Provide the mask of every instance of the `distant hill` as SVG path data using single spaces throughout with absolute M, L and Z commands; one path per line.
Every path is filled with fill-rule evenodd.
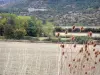
M 24 9 L 25 8 L 28 8 L 29 6 L 33 7 L 37 7 L 38 8 L 40 6 L 44 7 L 44 6 L 49 8 L 52 9 L 53 9 L 59 12 L 66 11 L 64 12 L 68 11 L 66 12 L 70 11 L 83 10 L 89 8 L 96 8 L 100 7 L 100 0 L 4 0 L 0 0 L 0 3 L 3 1 L 5 2 L 3 3 L 12 2 L 10 3 L 15 2 L 15 3 L 12 7 L 18 8 L 22 8 Z M 23 8 L 23 6 L 25 7 Z
M 4 5 L 0 8 L 0 12 L 6 12 L 15 13 L 19 15 L 33 15 L 41 19 L 45 20 L 50 19 L 48 20 L 53 21 L 58 25 L 71 25 L 75 24 L 80 25 L 100 25 L 100 0 L 0 0 L 0 5 L 4 4 L 6 5 Z

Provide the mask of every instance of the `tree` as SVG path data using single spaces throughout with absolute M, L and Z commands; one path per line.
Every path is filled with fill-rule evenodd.
M 9 39 L 8 38 L 10 39 L 14 37 L 14 30 L 13 26 L 9 25 L 5 25 L 4 28 L 4 34 L 5 38 Z
M 30 36 L 36 36 L 37 34 L 37 29 L 35 24 L 31 19 L 28 23 L 28 26 L 26 30 L 27 31 L 27 35 Z
M 42 20 L 37 19 L 37 18 L 32 16 L 31 18 L 32 19 L 28 21 L 27 34 L 30 36 L 38 36 L 38 37 L 42 35 L 42 27 L 43 25 Z
M 54 27 L 53 23 L 49 22 L 45 22 L 47 23 L 43 26 L 43 33 L 47 36 L 48 36 L 50 40 L 52 35 L 53 36 Z
M 15 20 L 16 20 L 15 24 L 16 22 L 16 28 L 22 28 L 27 29 L 28 25 L 28 22 L 31 18 L 28 16 L 17 16 Z
M 42 35 L 42 26 L 43 28 L 42 21 L 40 20 L 36 20 L 36 22 L 37 34 L 38 37 Z
M 0 18 L 1 16 L 0 21 L 0 35 L 3 36 L 4 32 L 4 27 L 7 22 L 7 19 L 5 17 L 4 18 L 2 14 L 0 14 Z

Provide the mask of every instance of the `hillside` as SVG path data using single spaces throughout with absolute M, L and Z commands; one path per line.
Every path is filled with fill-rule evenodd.
M 8 3 L 12 4 L 13 1 L 15 3 L 11 6 L 16 8 L 19 9 L 17 8 L 22 8 L 22 9 L 31 7 L 36 8 L 44 7 L 45 8 L 52 9 L 56 10 L 56 11 L 61 13 L 62 11 L 65 12 L 71 11 L 84 10 L 88 8 L 96 8 L 100 7 L 100 0 L 0 0 L 0 3 Z
M 6 12 L 15 13 L 19 15 L 33 15 L 39 18 L 44 20 L 50 18 L 48 19 L 52 19 L 56 24 L 57 25 L 71 25 L 75 24 L 80 25 L 99 25 L 100 23 L 99 19 L 100 15 L 99 12 L 100 14 L 100 0 L 2 0 L 0 1 L 1 5 L 5 5 L 0 8 L 0 12 Z M 3 1 L 5 2 L 2 2 Z

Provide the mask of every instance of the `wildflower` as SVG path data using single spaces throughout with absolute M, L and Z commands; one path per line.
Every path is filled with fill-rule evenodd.
M 77 66 L 74 67 L 77 68 Z
M 92 50 L 95 51 L 95 49 Z
M 76 44 L 75 43 L 74 48 L 76 48 Z
M 87 48 L 87 44 L 86 43 L 85 48 Z
M 79 53 L 83 52 L 83 48 L 81 48 L 81 51 L 80 49 Z
M 72 73 L 75 74 L 75 71 Z
M 95 69 L 95 66 L 92 66 L 91 69 Z
M 91 37 L 92 36 L 92 32 L 90 32 L 92 31 L 88 32 L 88 36 Z
M 97 58 L 97 55 L 94 56 Z
M 96 47 L 96 43 L 92 46 Z
M 97 64 L 97 62 L 94 63 Z
M 96 50 L 95 55 L 99 55 L 99 51 L 97 51 Z
M 66 30 L 65 33 L 66 34 L 69 32 Z
M 80 62 L 80 59 L 78 59 L 77 62 Z
M 87 51 L 87 47 L 88 47 L 86 43 L 85 47 L 85 51 Z
M 87 74 L 87 72 L 84 73 Z
M 97 52 L 97 50 L 95 53 L 96 56 Z
M 100 59 L 99 57 L 99 61 L 100 63 Z
M 72 31 L 73 30 L 76 28 L 75 25 L 72 27 Z
M 75 39 L 74 35 L 73 37 L 72 35 L 71 40 L 74 41 Z
M 88 62 L 89 58 L 87 58 L 87 60 Z
M 90 53 L 88 53 L 88 56 L 90 56 Z
M 70 67 L 71 67 L 71 64 L 67 65 Z
M 85 65 L 83 65 L 83 68 L 85 68 Z
M 75 59 L 72 60 L 75 61 Z
M 57 33 L 56 37 L 59 37 L 60 35 L 60 33 Z
M 80 29 L 80 32 L 84 30 L 84 28 L 82 26 Z
M 63 48 L 64 48 L 64 44 L 61 44 L 60 47 Z
M 83 56 L 86 58 L 86 55 Z
M 62 55 L 64 55 L 64 52 L 62 52 Z
M 89 41 L 87 44 L 88 45 L 90 45 Z
M 93 45 L 94 43 L 92 40 L 91 44 Z

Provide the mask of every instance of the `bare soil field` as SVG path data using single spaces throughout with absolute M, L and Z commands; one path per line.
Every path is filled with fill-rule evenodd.
M 58 48 L 56 44 L 52 44 L 40 43 L 27 43 L 11 42 L 0 42 L 0 75 L 57 75 L 57 71 L 58 63 L 57 65 L 58 55 Z
M 15 42 L 0 42 L 0 75 L 57 75 L 58 73 L 58 64 L 59 52 L 60 52 L 58 44 L 46 43 L 31 43 Z M 75 49 L 74 49 L 73 53 L 75 53 L 76 54 L 79 50 L 81 46 L 82 45 L 77 45 L 79 46 Z M 66 45 L 66 49 L 68 46 L 70 45 Z M 98 46 L 98 49 L 100 49 L 100 46 Z M 96 75 L 100 75 L 100 74 L 94 74 Z M 70 46 L 72 49 L 73 49 L 72 47 Z M 70 51 L 69 52 L 70 54 Z

